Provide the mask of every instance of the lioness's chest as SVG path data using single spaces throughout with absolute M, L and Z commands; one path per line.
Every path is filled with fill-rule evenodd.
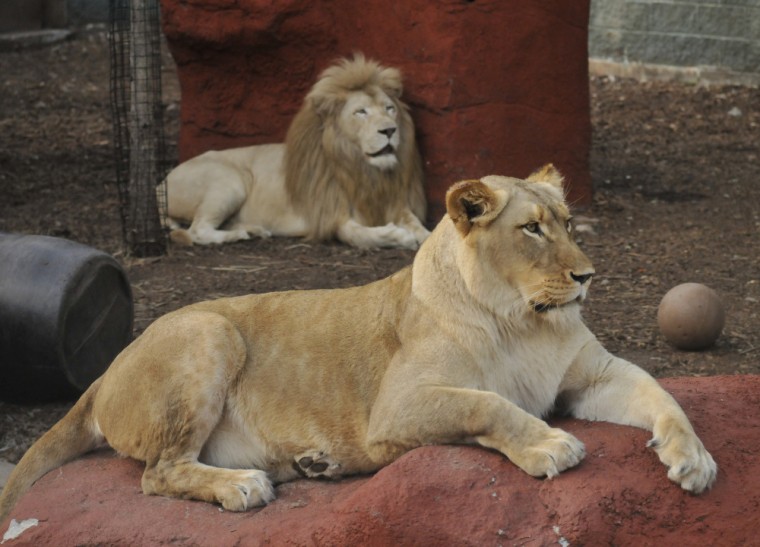
M 495 392 L 535 416 L 544 416 L 551 411 L 558 394 L 559 387 L 577 352 L 573 344 L 555 342 L 539 338 L 531 339 L 503 343 L 490 351 L 488 357 L 483 359 L 480 364 L 483 382 L 482 389 Z

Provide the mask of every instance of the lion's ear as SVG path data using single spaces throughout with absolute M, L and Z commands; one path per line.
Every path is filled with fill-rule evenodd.
M 447 213 L 454 223 L 458 231 L 464 236 L 469 233 L 473 225 L 486 225 L 496 218 L 507 203 L 507 193 L 501 189 L 495 191 L 479 180 L 465 180 L 454 185 L 447 191 L 446 198 Z
M 544 182 L 561 189 L 563 186 L 564 178 L 560 172 L 555 168 L 553 164 L 550 163 L 545 165 L 528 176 L 526 180 L 530 182 Z

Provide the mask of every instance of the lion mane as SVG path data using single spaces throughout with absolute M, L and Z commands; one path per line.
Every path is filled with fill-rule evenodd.
M 400 100 L 403 88 L 400 72 L 394 68 L 385 67 L 356 53 L 352 59 L 343 59 L 325 70 L 306 97 L 302 107 L 292 122 L 285 140 L 285 156 L 286 190 L 294 208 L 308 219 L 309 232 L 306 236 L 312 239 L 327 239 L 335 233 L 340 223 L 349 217 L 353 208 L 371 226 L 386 224 L 408 207 L 419 219 L 425 219 L 426 205 L 422 182 L 423 176 L 420 155 L 416 144 L 414 125 L 407 105 Z M 372 98 L 381 90 L 392 100 L 399 112 L 398 125 L 400 144 L 396 152 L 398 164 L 391 169 L 381 170 L 367 163 L 358 147 L 354 145 L 339 125 L 338 119 L 349 92 L 365 92 Z

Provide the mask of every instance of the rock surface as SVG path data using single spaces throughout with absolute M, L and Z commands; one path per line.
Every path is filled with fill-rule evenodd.
M 588 545 L 672 544 L 691 545 L 746 545 L 756 543 L 760 482 L 760 375 L 667 379 L 662 382 L 684 408 L 721 469 L 713 490 L 701 496 L 690 495 L 666 479 L 665 468 L 645 446 L 649 433 L 634 428 L 564 419 L 555 422 L 585 441 L 588 455 L 582 464 L 552 480 L 531 479 L 498 453 L 475 447 L 440 446 L 417 448 L 372 476 L 329 482 L 300 480 L 277 487 L 278 499 L 265 508 L 241 514 L 226 512 L 208 503 L 144 496 L 140 490 L 141 464 L 106 452 L 91 455 L 46 474 L 20 501 L 10 516 L 18 522 L 36 518 L 38 523 L 4 545 L 60 546 L 86 544 L 264 545 L 544 545 L 553 544 Z M 0 525 L 0 534 L 8 531 L 10 519 Z
M 411 0 L 389 4 L 381 0 L 316 2 L 293 0 L 270 2 L 219 0 L 165 0 L 161 2 L 163 29 L 177 64 L 182 93 L 179 147 L 182 161 L 209 149 L 282 141 L 293 116 L 321 70 L 337 58 L 359 51 L 387 65 L 399 67 L 405 76 L 405 100 L 411 107 L 424 160 L 431 221 L 441 218 L 446 188 L 458 180 L 493 174 L 524 176 L 545 163 L 552 162 L 568 177 L 570 202 L 589 204 L 591 196 L 589 164 L 590 136 L 587 37 L 589 1 L 556 2 L 514 0 L 502 1 L 434 2 Z

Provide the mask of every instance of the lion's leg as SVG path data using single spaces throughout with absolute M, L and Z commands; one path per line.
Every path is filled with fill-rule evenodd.
M 221 504 L 226 509 L 232 511 L 242 511 L 268 503 L 275 498 L 274 489 L 265 472 L 260 470 L 239 470 L 218 468 L 199 463 L 193 456 L 186 459 L 177 459 L 161 460 L 152 466 L 147 466 L 142 479 L 142 486 L 144 494 L 155 494 L 178 498 L 192 499 Z
M 686 415 L 673 397 L 662 388 L 657 381 L 642 369 L 610 354 L 594 340 L 582 350 L 567 375 L 562 386 L 562 403 L 572 415 L 582 419 L 599 420 L 639 427 L 653 431 L 653 437 L 648 443 L 657 453 L 661 461 L 669 468 L 668 477 L 686 490 L 699 493 L 710 487 L 714 481 L 717 473 L 717 466 L 694 431 Z
M 250 235 L 247 230 L 240 228 L 235 228 L 231 230 L 219 229 L 215 228 L 212 223 L 207 222 L 204 218 L 197 222 L 195 220 L 187 231 L 193 243 L 201 245 L 218 244 L 250 239 Z
M 368 435 L 368 451 L 371 457 L 383 465 L 388 463 L 406 451 L 421 445 L 472 442 L 500 451 L 519 467 L 531 475 L 552 477 L 580 462 L 585 454 L 584 445 L 564 430 L 549 427 L 545 422 L 529 414 L 496 393 L 472 389 L 436 386 L 423 386 L 400 395 L 387 393 L 381 395 L 372 410 Z
M 240 175 L 235 169 L 218 167 L 214 172 L 214 178 L 206 181 L 205 189 L 200 197 L 193 215 L 193 219 L 187 232 L 192 242 L 201 245 L 222 243 L 250 239 L 248 232 L 240 226 L 229 230 L 220 228 L 225 222 L 236 214 L 245 203 L 247 194 L 244 182 L 240 179 Z
M 228 227 L 228 231 L 235 232 L 243 231 L 249 236 L 258 237 L 264 239 L 268 238 L 272 236 L 272 232 L 266 228 L 260 225 L 249 224 L 238 222 L 233 222 Z
M 219 313 L 189 310 L 160 318 L 118 357 L 104 377 L 95 402 L 95 416 L 108 443 L 121 453 L 147 462 L 141 485 L 145 493 L 218 502 L 227 509 L 238 511 L 268 502 L 274 497 L 271 484 L 264 472 L 256 469 L 223 469 L 202 464 L 197 460 L 203 448 L 223 417 L 230 392 L 247 361 L 247 349 L 243 337 L 234 325 Z
M 383 226 L 374 226 L 370 227 L 360 224 L 351 218 L 338 228 L 336 236 L 339 240 L 349 245 L 360 248 L 398 248 L 415 249 L 419 246 L 417 240 L 414 234 L 405 228 L 390 223 Z
M 162 448 L 156 459 L 148 459 L 142 481 L 142 487 L 145 494 L 154 494 L 180 498 L 186 498 L 219 503 L 227 510 L 241 511 L 267 503 L 275 497 L 271 483 L 264 471 L 253 469 L 225 469 L 202 464 L 198 460 L 201 451 L 219 420 L 224 409 L 227 387 L 226 382 L 217 381 L 222 375 L 210 371 L 200 375 L 188 374 L 187 381 L 192 389 L 175 388 L 175 392 L 169 395 L 177 400 L 169 401 L 166 423 L 158 435 L 162 442 Z M 216 362 L 215 355 L 196 351 L 193 357 L 204 362 L 209 367 L 221 370 L 228 364 Z M 199 382 L 203 382 L 203 390 L 195 390 Z
M 228 230 L 219 228 L 226 220 L 237 212 L 244 204 L 246 196 L 242 183 L 226 181 L 224 185 L 209 191 L 199 206 L 191 224 L 187 231 L 194 243 L 203 245 L 224 243 L 250 239 L 250 235 L 244 228 L 238 227 Z

